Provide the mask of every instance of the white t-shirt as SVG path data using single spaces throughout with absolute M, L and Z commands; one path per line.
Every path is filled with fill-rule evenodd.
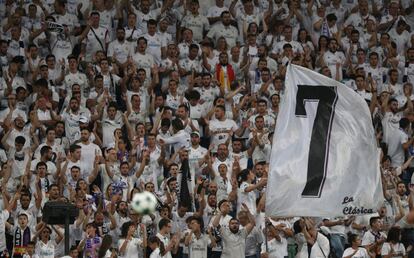
M 55 256 L 55 248 L 56 244 L 55 241 L 51 240 L 49 240 L 46 244 L 42 241 L 37 241 L 35 248 L 35 253 L 40 256 L 38 257 L 45 258 L 54 258 Z
M 108 55 L 109 57 L 113 57 L 115 55 L 116 60 L 120 62 L 120 63 L 124 63 L 126 62 L 128 57 L 133 55 L 134 51 L 133 47 L 130 43 L 126 41 L 122 42 L 117 41 L 119 40 L 115 40 L 108 44 Z
M 402 258 L 405 256 L 406 252 L 404 245 L 401 243 L 393 244 L 389 242 L 385 242 L 382 247 L 381 252 L 381 254 L 382 256 L 389 255 L 391 251 L 391 246 L 394 251 L 394 255 L 391 257 L 398 258 Z
M 252 214 L 255 215 L 257 210 L 256 207 L 256 195 L 254 190 L 249 192 L 246 192 L 246 190 L 251 184 L 248 183 L 248 182 L 244 182 L 240 185 L 239 190 L 237 206 L 237 211 L 240 211 L 241 207 L 242 204 L 245 203 L 249 209 Z
M 397 129 L 399 130 L 393 130 L 392 134 L 390 134 L 387 141 L 386 142 L 388 145 L 388 154 L 390 155 L 392 163 L 392 167 L 400 167 L 404 162 L 405 157 L 405 153 L 402 144 L 406 143 L 408 140 L 408 135 L 401 129 Z
M 353 258 L 368 258 L 370 257 L 365 248 L 359 247 L 357 252 L 351 257 Z M 355 251 L 354 249 L 350 247 L 345 250 L 343 254 L 343 257 L 346 257 L 354 253 Z
M 211 240 L 207 234 L 201 234 L 199 239 L 192 233 L 192 237 L 191 241 L 189 245 L 189 258 L 207 258 L 207 246 L 211 244 Z
M 86 39 L 84 40 L 84 44 L 86 44 L 86 51 L 85 49 L 86 54 L 85 57 L 86 61 L 91 61 L 96 52 L 100 50 L 106 51 L 106 44 L 109 43 L 110 36 L 107 28 L 101 26 L 97 28 L 91 28 L 87 35 Z
M 267 242 L 267 246 L 268 248 L 267 253 L 269 254 L 269 258 L 283 258 L 287 256 L 287 252 L 286 245 L 287 247 L 287 242 L 286 238 L 282 237 L 281 236 L 281 241 L 277 241 L 276 239 L 273 239 Z M 266 253 L 266 243 L 262 243 L 261 249 L 261 253 Z
M 158 33 L 157 33 L 152 36 L 148 33 L 142 36 L 145 37 L 147 41 L 147 53 L 152 55 L 156 64 L 159 65 L 161 62 L 161 49 L 162 47 L 166 47 L 166 43 Z
M 154 65 L 155 64 L 154 57 L 150 54 L 148 53 L 142 54 L 138 52 L 136 52 L 132 57 L 133 60 L 138 69 L 142 68 L 145 69 L 147 78 L 149 79 L 151 75 L 151 69 Z
M 219 144 L 224 143 L 226 142 L 229 136 L 229 132 L 231 131 L 234 133 L 237 129 L 238 131 L 238 126 L 235 122 L 234 120 L 226 119 L 224 121 L 216 120 L 211 120 L 209 126 L 211 138 L 211 143 L 215 145 L 215 150 Z
M 77 144 L 81 147 L 81 163 L 85 165 L 85 170 L 89 173 L 91 173 L 94 167 L 94 161 L 96 156 L 102 156 L 102 154 L 101 150 L 98 145 L 97 145 L 93 143 L 85 144 L 81 142 Z
M 127 258 L 132 257 L 138 257 L 139 253 L 139 247 L 142 243 L 142 240 L 137 238 L 132 238 L 127 244 L 127 246 L 123 254 L 118 257 L 122 257 Z M 123 244 L 125 240 L 126 239 L 121 239 L 119 240 L 118 241 L 118 249 L 120 249 Z
M 5 232 L 6 232 L 5 228 L 5 224 L 8 219 L 10 214 L 9 214 L 8 210 L 2 210 L 0 214 L 0 237 L 4 240 L 0 241 L 0 252 L 4 250 L 6 250 Z

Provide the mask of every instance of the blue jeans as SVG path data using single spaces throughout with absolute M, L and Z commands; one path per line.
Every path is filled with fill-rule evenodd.
M 341 235 L 337 234 L 330 234 L 330 243 L 336 257 L 338 258 L 342 258 L 344 250 L 345 244 L 345 237 Z

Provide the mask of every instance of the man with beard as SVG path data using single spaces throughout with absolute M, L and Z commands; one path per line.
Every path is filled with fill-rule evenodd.
M 344 52 L 339 52 L 337 51 L 338 47 L 338 43 L 337 40 L 332 38 L 329 41 L 328 47 L 329 51 L 325 52 L 325 53 L 321 58 L 321 60 L 322 66 L 327 65 L 330 70 L 333 78 L 339 81 L 343 80 L 342 79 L 342 67 L 344 64 L 346 59 L 344 54 L 342 53 Z
M 57 169 L 55 164 L 51 161 L 53 157 L 53 151 L 51 147 L 47 146 L 43 146 L 40 150 L 40 158 L 32 161 L 30 170 L 33 172 L 36 171 L 37 164 L 41 162 L 45 163 L 47 166 L 47 171 L 51 176 L 50 178 L 53 184 L 57 178 L 56 177 L 56 173 Z
M 133 52 L 134 52 L 133 45 L 129 42 L 125 40 L 125 34 L 126 36 L 125 29 L 121 27 L 117 29 L 116 33 L 117 39 L 109 43 L 108 50 L 108 57 L 111 58 L 111 61 L 116 63 L 117 65 L 121 67 L 125 67 L 128 57 L 132 56 Z
M 222 236 L 223 246 L 223 250 L 221 256 L 221 258 L 245 257 L 245 244 L 246 238 L 255 226 L 255 219 L 245 204 L 243 202 L 242 207 L 246 211 L 248 218 L 249 222 L 242 228 L 240 230 L 240 223 L 238 219 L 234 218 L 230 219 L 228 228 L 219 226 L 221 217 L 224 216 L 222 212 L 213 219 L 212 225 L 220 230 Z
M 403 116 L 403 111 L 412 110 L 413 106 L 411 101 L 409 91 L 403 93 L 407 98 L 407 105 L 403 107 L 399 107 L 397 100 L 393 98 L 389 100 L 389 95 L 390 94 L 386 93 L 387 95 L 383 101 L 382 105 L 385 111 L 385 114 L 382 120 L 383 134 L 383 142 L 388 143 L 390 139 L 396 130 L 399 130 L 399 122 Z
M 102 154 L 101 150 L 98 145 L 95 144 L 90 141 L 91 132 L 89 128 L 82 128 L 81 130 L 80 141 L 78 144 L 81 148 L 81 161 L 85 166 L 85 170 L 88 171 L 92 171 L 94 166 L 93 162 L 89 161 L 95 160 L 96 156 L 102 156 Z
M 211 39 L 215 42 L 221 37 L 225 38 L 229 47 L 231 47 L 235 46 L 239 35 L 237 28 L 231 25 L 231 15 L 229 11 L 223 11 L 221 14 L 221 23 L 216 23 L 210 30 L 207 35 L 207 37 Z
M 59 121 L 64 121 L 65 123 L 65 128 L 66 136 L 68 139 L 70 143 L 74 143 L 77 139 L 76 138 L 80 131 L 79 122 L 80 117 L 82 116 L 86 117 L 90 120 L 90 114 L 88 110 L 81 111 L 78 99 L 74 97 L 72 97 L 69 103 L 69 107 L 65 109 L 61 115 L 57 115 L 53 110 L 51 110 L 51 114 L 53 119 Z

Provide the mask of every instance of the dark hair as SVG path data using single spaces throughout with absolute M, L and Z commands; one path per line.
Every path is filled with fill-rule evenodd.
M 392 227 L 388 232 L 387 238 L 387 242 L 391 242 L 396 243 L 400 242 L 401 232 L 400 228 L 396 227 Z
M 164 218 L 162 219 L 161 219 L 158 225 L 159 225 L 159 228 L 160 230 L 167 226 L 170 222 L 171 223 L 172 222 L 168 219 Z
M 177 118 L 173 120 L 172 119 L 171 125 L 172 123 L 172 127 L 176 130 L 179 131 L 184 129 L 184 126 L 182 120 L 178 118 Z
M 23 144 L 23 146 L 26 142 L 26 141 L 25 137 L 21 136 L 17 136 L 15 139 L 15 144 Z
M 42 156 L 48 153 L 50 149 L 51 151 L 52 149 L 52 148 L 46 145 L 44 146 L 40 149 L 40 155 Z
M 333 13 L 331 13 L 326 16 L 327 21 L 337 21 L 337 18 L 335 14 Z
M 131 221 L 129 221 L 124 223 L 123 223 L 121 227 L 121 233 L 120 237 L 122 238 L 126 238 L 129 230 L 129 228 L 132 224 L 133 225 L 135 224 Z
M 147 39 L 144 37 L 140 37 L 137 39 L 137 43 L 141 42 L 139 41 L 144 41 L 146 45 L 147 43 Z
M 157 26 L 157 21 L 153 19 L 150 19 L 149 21 L 148 19 L 147 26 L 149 25 L 153 25 Z
M 81 149 L 81 146 L 74 144 L 70 146 L 69 151 L 72 153 L 79 149 Z
M 410 123 L 409 119 L 405 118 L 401 118 L 399 122 L 399 124 L 400 128 L 404 128 L 403 129 L 407 127 L 407 125 L 408 127 Z
M 348 240 L 349 244 L 352 244 L 354 241 L 355 243 L 355 241 L 359 236 L 356 234 L 354 234 L 352 233 L 348 235 Z
M 380 217 L 376 216 L 375 217 L 371 217 L 369 223 L 369 224 L 372 228 L 372 226 L 377 220 L 380 220 Z
M 190 52 L 192 49 L 197 49 L 198 51 L 199 47 L 197 44 L 191 44 L 189 47 Z
M 223 203 L 228 202 L 228 200 L 226 199 L 224 199 L 220 201 L 219 202 L 217 205 L 217 207 L 220 211 L 220 207 L 221 207 Z
M 296 221 L 295 221 L 293 225 L 293 228 L 294 234 L 297 234 L 302 232 L 302 228 L 300 224 L 300 219 Z
M 37 169 L 42 166 L 45 166 L 46 170 L 47 168 L 47 164 L 45 162 L 41 161 L 36 164 L 36 169 Z
M 247 169 L 243 169 L 242 172 L 241 170 L 238 176 L 238 180 L 239 186 L 242 182 L 246 181 L 250 172 L 251 171 Z

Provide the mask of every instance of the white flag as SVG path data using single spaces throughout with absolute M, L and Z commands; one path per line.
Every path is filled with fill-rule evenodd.
M 370 113 L 366 102 L 356 93 L 341 83 L 305 68 L 294 65 L 288 65 L 285 83 L 285 93 L 277 120 L 272 149 L 266 198 L 266 214 L 270 216 L 307 216 L 316 217 L 325 216 L 362 215 L 376 212 L 383 199 L 378 150 Z

